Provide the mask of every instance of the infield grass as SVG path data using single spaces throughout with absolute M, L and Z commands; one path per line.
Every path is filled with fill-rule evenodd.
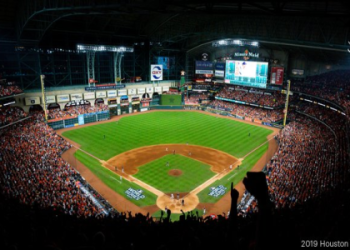
M 187 192 L 192 190 L 196 187 L 203 183 L 210 178 L 216 174 L 210 170 L 210 166 L 198 161 L 179 155 L 167 155 L 151 162 L 140 167 L 138 173 L 134 175 L 134 177 L 148 184 L 165 193 Z M 175 169 L 182 172 L 177 176 L 170 175 L 168 172 Z M 170 166 L 166 166 L 168 161 Z

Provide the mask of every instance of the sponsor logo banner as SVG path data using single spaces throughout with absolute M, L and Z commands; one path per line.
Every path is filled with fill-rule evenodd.
M 128 95 L 132 95 L 136 94 L 136 89 L 128 89 Z
M 76 93 L 74 94 L 70 94 L 71 100 L 72 101 L 80 101 L 82 98 L 83 100 L 82 95 L 81 93 Z
M 48 104 L 52 103 L 56 103 L 56 99 L 54 95 L 52 96 L 46 96 L 46 103 Z
M 96 92 L 96 98 L 103 98 L 107 97 L 106 92 L 104 91 L 98 91 L 100 92 Z
M 28 106 L 36 104 L 40 104 L 40 97 L 26 97 L 25 100 L 25 104 Z
M 115 90 L 111 90 L 107 91 L 107 93 L 108 97 L 116 97 L 117 95 L 117 91 Z
M 195 74 L 213 74 L 213 62 L 209 61 L 196 61 L 195 64 L 196 64 L 195 69 Z
M 271 70 L 271 76 L 270 83 L 272 84 L 281 85 L 283 84 L 284 68 L 282 67 L 272 67 Z
M 95 99 L 95 93 L 93 92 L 86 92 L 88 93 L 84 93 L 84 99 L 86 100 Z
M 121 90 L 118 90 L 118 96 L 127 95 L 127 90 L 125 89 Z
M 162 89 L 162 87 L 155 87 L 155 92 L 161 93 Z
M 151 77 L 151 81 L 156 81 L 163 80 L 163 65 L 158 64 L 156 65 L 151 65 L 151 71 L 150 73 Z
M 137 92 L 138 90 L 138 94 L 144 94 L 145 92 L 145 88 L 138 88 Z
M 105 86 L 99 86 L 85 87 L 85 91 L 92 91 L 101 90 L 116 89 L 125 88 L 125 85 L 107 85 Z
M 147 87 L 146 89 L 146 93 L 153 93 L 153 87 Z
M 69 102 L 70 101 L 69 96 L 70 95 L 57 95 L 57 101 L 58 103 L 65 102 Z

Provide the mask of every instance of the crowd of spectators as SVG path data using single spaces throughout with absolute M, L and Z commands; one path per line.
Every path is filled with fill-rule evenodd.
M 4 97 L 13 95 L 22 93 L 23 92 L 18 86 L 14 85 L 9 86 L 5 85 L 0 85 L 0 97 Z
M 283 113 L 281 109 L 278 110 L 266 109 L 250 106 L 238 104 L 228 102 L 219 100 L 215 100 L 210 103 L 209 106 L 215 109 L 219 109 L 229 111 L 234 115 L 236 115 L 242 117 L 246 117 L 251 119 L 258 120 L 263 122 L 267 122 L 271 123 L 276 122 L 282 119 L 283 119 Z
M 99 112 L 103 111 L 108 110 L 108 105 L 102 104 L 96 104 L 95 106 L 83 105 L 70 106 L 65 108 L 65 110 L 61 110 L 58 108 L 48 110 L 48 119 L 65 119 L 73 117 L 77 117 L 79 115 L 83 114 Z
M 201 100 L 205 100 L 209 98 L 209 94 L 207 93 L 200 93 L 196 94 L 191 94 L 187 97 L 186 95 L 185 98 L 185 104 L 188 105 L 188 104 L 193 105 L 198 105 L 200 101 Z
M 346 108 L 349 115 L 350 111 L 350 97 L 349 99 L 350 91 L 350 70 L 337 70 L 318 75 L 307 77 L 305 80 L 293 81 L 291 85 L 291 90 L 300 92 L 323 98 L 329 100 L 338 104 Z
M 42 208 L 51 209 L 67 214 L 79 217 L 89 217 L 104 216 L 96 205 L 91 200 L 83 194 L 77 185 L 77 181 L 83 182 L 79 174 L 66 162 L 60 157 L 63 152 L 71 147 L 69 143 L 57 135 L 55 131 L 43 122 L 43 113 L 37 112 L 31 114 L 31 118 L 6 128 L 0 129 L 0 160 L 2 164 L 0 172 L 0 185 L 2 194 L 8 197 L 16 198 L 23 204 Z
M 218 92 L 216 96 L 229 99 L 255 104 L 272 107 L 278 107 L 284 104 L 285 100 L 285 95 L 283 95 L 279 92 L 272 92 L 260 90 L 252 88 L 226 86 Z
M 298 203 L 302 203 L 319 195 L 323 192 L 328 191 L 335 188 L 337 184 L 342 182 L 342 174 L 337 163 L 337 146 L 334 136 L 329 130 L 319 123 L 309 118 L 298 116 L 297 119 L 289 124 L 283 129 L 278 137 L 279 143 L 279 149 L 267 165 L 269 190 L 276 207 L 293 207 Z
M 0 108 L 0 127 L 14 122 L 24 118 L 28 116 L 27 115 L 23 110 L 24 109 L 14 106 L 10 106 L 6 107 L 6 106 Z

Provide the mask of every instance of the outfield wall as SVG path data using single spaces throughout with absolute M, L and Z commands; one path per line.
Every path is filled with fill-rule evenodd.
M 100 112 L 83 114 L 73 118 L 67 119 L 57 119 L 49 120 L 48 125 L 54 129 L 59 129 L 72 127 L 86 124 L 98 121 L 108 120 L 110 119 L 110 115 L 109 111 L 102 111 Z

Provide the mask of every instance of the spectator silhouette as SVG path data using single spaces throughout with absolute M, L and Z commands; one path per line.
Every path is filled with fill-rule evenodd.
M 257 199 L 258 203 L 258 216 L 256 224 L 255 249 L 267 249 L 271 248 L 270 236 L 273 235 L 272 231 L 274 226 L 272 215 L 272 210 L 273 206 L 269 199 L 267 182 L 266 181 L 266 175 L 262 172 L 247 172 L 247 176 L 243 179 L 243 183 L 246 189 Z M 233 220 L 233 217 L 236 217 L 237 211 L 231 208 L 230 216 L 230 220 Z M 232 198 L 232 191 L 231 196 Z

